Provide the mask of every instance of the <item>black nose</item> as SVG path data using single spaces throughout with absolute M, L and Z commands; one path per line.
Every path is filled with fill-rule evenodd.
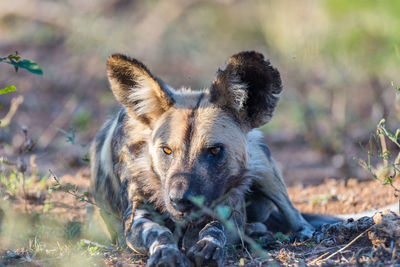
M 179 211 L 183 212 L 188 211 L 194 206 L 190 199 L 193 195 L 192 191 L 189 189 L 183 192 L 179 191 L 181 190 L 172 189 L 169 194 L 169 197 L 173 207 Z

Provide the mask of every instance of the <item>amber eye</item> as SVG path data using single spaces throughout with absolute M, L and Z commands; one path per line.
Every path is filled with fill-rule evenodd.
M 221 147 L 217 146 L 209 148 L 209 152 L 213 155 L 215 156 L 216 155 L 220 153 L 221 149 Z
M 166 147 L 162 147 L 163 152 L 167 155 L 169 155 L 173 152 L 172 151 L 170 148 Z

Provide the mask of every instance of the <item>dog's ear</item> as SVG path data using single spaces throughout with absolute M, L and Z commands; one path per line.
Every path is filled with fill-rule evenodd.
M 242 125 L 249 130 L 253 128 L 259 127 L 268 122 L 271 118 L 279 98 L 278 94 L 282 91 L 281 79 L 278 70 L 273 67 L 268 60 L 265 60 L 262 54 L 255 52 L 241 52 L 231 57 L 224 68 L 218 70 L 216 79 L 213 83 L 210 89 L 210 101 L 215 104 L 225 109 L 233 110 L 238 117 Z
M 119 102 L 127 108 L 129 114 L 152 127 L 153 123 L 168 109 L 174 104 L 174 91 L 159 79 L 151 74 L 144 64 L 136 60 L 120 54 L 115 54 L 109 57 L 107 64 L 108 77 L 113 94 Z

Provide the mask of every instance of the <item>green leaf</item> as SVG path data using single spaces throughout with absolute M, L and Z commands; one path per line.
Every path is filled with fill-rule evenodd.
M 377 128 L 379 128 L 383 125 L 385 124 L 385 119 L 383 119 L 385 118 L 381 119 L 377 126 Z
M 17 61 L 20 60 L 21 57 L 17 55 L 10 55 L 6 58 L 11 59 L 13 59 Z
M 17 90 L 17 88 L 13 85 L 9 85 L 11 86 L 8 86 L 2 89 L 0 89 L 0 95 L 3 94 L 9 93 Z
M 217 214 L 221 217 L 226 220 L 229 216 L 231 212 L 231 211 L 230 207 L 222 205 L 218 205 L 216 208 Z
M 385 177 L 384 181 L 384 185 L 389 185 L 393 183 L 393 182 L 392 178 L 388 177 Z
M 274 239 L 281 242 L 288 241 L 290 240 L 288 236 L 287 236 L 281 232 L 277 232 L 274 236 Z
M 234 229 L 234 225 L 232 221 L 233 220 L 230 220 L 226 222 L 225 225 L 227 229 L 232 230 Z
M 205 199 L 205 197 L 201 195 L 199 196 L 191 197 L 190 200 L 197 206 L 203 206 Z
M 400 87 L 398 87 L 394 84 L 393 80 L 391 83 L 392 87 L 398 90 L 399 91 L 400 91 Z
M 33 73 L 38 75 L 42 75 L 43 73 L 43 72 L 39 65 L 36 63 L 30 60 L 24 59 L 25 60 L 17 61 L 18 62 L 14 61 L 6 62 L 7 63 L 15 66 L 16 67 L 25 69 Z
M 397 129 L 395 135 L 395 139 L 398 140 L 399 138 L 400 133 L 400 129 Z

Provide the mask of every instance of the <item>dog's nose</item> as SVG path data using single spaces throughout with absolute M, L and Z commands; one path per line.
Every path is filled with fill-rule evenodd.
M 193 192 L 189 189 L 182 191 L 175 188 L 174 188 L 170 191 L 169 196 L 170 200 L 174 208 L 179 211 L 184 212 L 189 210 L 194 206 L 190 199 L 193 195 Z

